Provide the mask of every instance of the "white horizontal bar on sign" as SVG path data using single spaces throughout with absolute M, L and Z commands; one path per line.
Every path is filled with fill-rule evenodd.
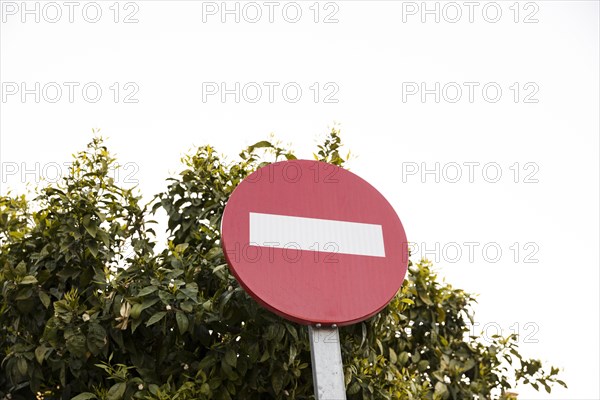
M 250 212 L 249 226 L 250 234 L 249 240 L 251 245 L 267 247 L 297 249 L 313 251 L 370 256 L 385 257 L 385 253 L 382 229 L 381 225 L 343 221 L 280 215 Z

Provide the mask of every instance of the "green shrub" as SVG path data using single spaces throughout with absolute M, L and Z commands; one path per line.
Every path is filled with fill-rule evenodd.
M 146 207 L 132 190 L 117 186 L 109 173 L 116 165 L 99 137 L 76 156 L 69 175 L 59 184 L 38 189 L 35 200 L 12 196 L 0 197 L 0 399 L 218 399 L 311 399 L 313 392 L 307 328 L 286 321 L 263 309 L 241 289 L 226 265 L 219 241 L 220 220 L 228 197 L 239 182 L 257 168 L 275 160 L 296 158 L 291 152 L 264 140 L 243 151 L 237 161 L 225 161 L 208 145 L 183 159 L 184 170 Z M 406 282 L 388 307 L 370 320 L 340 330 L 348 399 L 429 399 L 512 398 L 508 391 L 518 380 L 550 391 L 550 385 L 558 381 L 556 367 L 546 372 L 539 361 L 523 359 L 517 350 L 517 336 L 495 337 L 492 345 L 468 336 L 474 296 L 439 281 L 428 260 L 410 264 Z M 339 132 L 333 128 L 314 157 L 341 166 Z M 152 214 L 166 212 L 168 240 L 164 250 L 155 250 Z

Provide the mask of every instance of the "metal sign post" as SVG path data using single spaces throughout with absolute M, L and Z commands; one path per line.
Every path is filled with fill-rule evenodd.
M 309 338 L 311 346 L 311 351 L 313 382 L 316 400 L 346 400 L 344 376 L 338 328 L 336 326 L 328 327 L 323 327 L 319 324 L 313 326 L 308 326 Z

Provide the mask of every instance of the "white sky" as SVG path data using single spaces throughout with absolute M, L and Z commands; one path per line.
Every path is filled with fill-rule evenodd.
M 556 388 L 551 395 L 520 387 L 521 399 L 599 399 L 599 273 L 599 5 L 598 1 L 476 2 L 470 23 L 468 4 L 439 2 L 440 22 L 431 14 L 421 21 L 422 2 L 362 1 L 274 3 L 273 23 L 269 23 L 269 6 L 259 0 L 262 19 L 252 24 L 257 8 L 239 2 L 240 23 L 231 14 L 221 23 L 222 2 L 176 1 L 97 2 L 75 2 L 71 24 L 67 4 L 27 1 L 30 11 L 38 4 L 39 16 L 23 13 L 23 3 L 1 0 L 0 76 L 2 91 L 0 132 L 1 190 L 25 191 L 25 182 L 57 176 L 56 165 L 67 162 L 92 139 L 92 127 L 109 137 L 109 147 L 126 167 L 119 179 L 137 182 L 146 197 L 165 189 L 164 179 L 179 170 L 179 158 L 195 145 L 211 144 L 230 157 L 272 132 L 285 143 L 291 143 L 299 156 L 309 159 L 317 141 L 334 121 L 340 122 L 346 146 L 358 157 L 349 164 L 353 171 L 373 184 L 389 199 L 403 221 L 409 240 L 427 248 L 442 275 L 455 286 L 479 294 L 476 319 L 492 335 L 497 326 L 506 334 L 519 328 L 522 353 L 564 368 L 563 377 L 570 389 Z M 222 99 L 203 90 L 223 82 L 232 90 L 237 82 L 248 90 L 236 104 L 233 93 Z M 409 94 L 423 82 L 429 90 L 440 82 L 440 100 Z M 93 104 L 82 96 L 82 87 L 89 83 L 103 89 L 99 101 Z M 295 96 L 294 86 L 303 89 L 299 102 L 286 101 L 281 88 L 289 83 L 288 99 Z M 40 84 L 38 104 L 33 93 L 21 98 L 21 82 L 35 91 L 35 82 Z M 442 173 L 438 183 L 433 174 L 421 176 L 423 168 L 434 169 L 437 162 Z M 251 104 L 255 90 L 254 81 L 262 88 L 262 99 Z M 125 96 L 137 87 L 136 103 L 124 103 Z M 273 103 L 263 82 L 274 82 Z M 57 84 L 62 88 L 62 98 L 52 104 Z M 74 82 L 73 103 L 64 82 Z M 98 22 L 91 24 L 97 7 L 103 12 Z M 463 178 L 451 184 L 459 164 Z M 114 103 L 114 82 L 119 82 L 118 103 Z M 457 86 L 462 89 L 462 98 L 453 104 Z M 303 12 L 298 22 L 291 24 L 297 8 Z M 476 242 L 472 260 L 466 242 Z M 492 102 L 497 86 L 503 91 L 497 102 Z M 333 91 L 337 104 L 323 101 Z M 492 263 L 497 247 L 503 252 L 497 261 Z M 497 8 L 502 13 L 497 23 L 492 23 Z M 503 176 L 491 184 L 498 167 Z M 463 17 L 451 24 L 458 8 Z M 139 22 L 123 23 L 129 14 Z M 473 89 L 473 101 L 469 102 L 469 84 Z M 58 9 L 63 16 L 52 24 Z M 315 81 L 320 89 L 315 104 Z M 470 183 L 469 164 L 475 173 Z M 481 92 L 487 83 L 487 100 Z

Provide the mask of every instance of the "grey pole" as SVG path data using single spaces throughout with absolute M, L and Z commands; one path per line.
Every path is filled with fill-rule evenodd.
M 346 400 L 345 384 L 338 328 L 335 325 L 331 327 L 322 327 L 319 323 L 315 326 L 309 326 L 308 328 L 311 351 L 313 381 L 316 400 Z

